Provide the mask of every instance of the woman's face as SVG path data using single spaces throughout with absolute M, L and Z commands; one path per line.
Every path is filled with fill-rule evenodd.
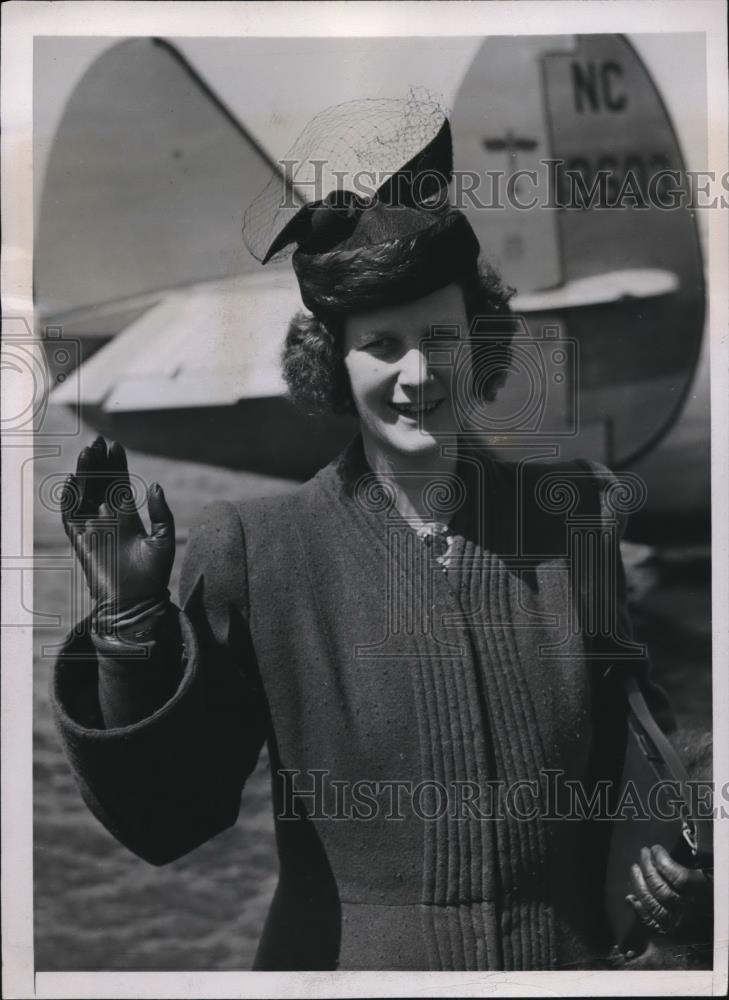
M 462 290 L 458 285 L 452 284 L 415 301 L 348 316 L 345 327 L 344 358 L 365 444 L 369 453 L 374 449 L 391 461 L 424 458 L 436 453 L 444 438 L 451 440 L 457 429 L 453 396 L 453 364 L 430 364 L 428 345 L 434 327 L 450 327 L 455 349 L 466 342 L 468 327 L 467 315 Z M 442 360 L 448 334 L 438 331 L 437 345 Z M 459 358 L 459 384 L 463 376 L 463 358 Z

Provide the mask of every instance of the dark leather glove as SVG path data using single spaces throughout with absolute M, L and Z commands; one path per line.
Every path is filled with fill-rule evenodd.
M 97 620 L 108 622 L 126 618 L 136 622 L 149 611 L 167 602 L 169 594 L 167 590 L 175 552 L 174 521 L 160 486 L 153 482 L 146 491 L 151 530 L 147 532 L 139 515 L 128 471 L 125 450 L 115 442 L 108 450 L 104 439 L 100 436 L 80 453 L 75 475 L 69 476 L 64 486 L 61 504 L 64 529 L 83 569 L 95 606 L 94 615 Z
M 626 897 L 643 924 L 649 929 L 659 934 L 669 934 L 673 936 L 693 936 L 710 924 L 713 893 L 711 879 L 703 869 L 688 869 L 672 859 L 664 847 L 657 845 L 650 848 L 645 847 L 641 850 L 640 863 L 631 866 L 631 880 L 633 892 Z

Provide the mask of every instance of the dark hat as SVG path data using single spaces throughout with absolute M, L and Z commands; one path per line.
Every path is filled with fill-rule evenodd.
M 432 101 L 416 101 L 412 93 L 407 101 L 356 102 L 324 112 L 312 121 L 288 155 L 287 162 L 323 163 L 324 157 L 339 186 L 324 197 L 304 203 L 284 221 L 279 184 L 278 206 L 274 206 L 275 186 L 270 183 L 245 215 L 244 236 L 252 253 L 265 264 L 295 247 L 292 260 L 304 304 L 315 314 L 344 314 L 415 299 L 475 273 L 480 246 L 477 238 L 464 214 L 446 205 L 448 183 L 452 175 L 452 140 L 448 118 Z M 367 174 L 377 177 L 376 166 L 382 166 L 380 183 L 368 198 L 357 194 L 346 185 L 356 186 L 357 169 L 364 164 Z
M 308 206 L 292 226 L 289 236 L 298 245 L 292 259 L 303 302 L 315 314 L 356 312 L 416 299 L 474 273 L 480 249 L 479 242 L 463 213 L 448 207 L 435 209 L 394 206 L 376 200 L 371 206 L 363 205 L 351 192 L 335 192 L 315 206 Z

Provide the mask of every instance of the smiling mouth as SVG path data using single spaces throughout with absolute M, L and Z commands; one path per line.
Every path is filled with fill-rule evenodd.
M 413 419 L 419 416 L 426 416 L 435 412 L 444 400 L 442 399 L 436 401 L 422 404 L 406 403 L 391 403 L 388 405 L 399 414 Z

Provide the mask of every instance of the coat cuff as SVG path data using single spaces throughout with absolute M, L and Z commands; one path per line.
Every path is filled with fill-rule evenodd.
M 97 690 L 98 659 L 87 630 L 71 637 L 64 646 L 55 667 L 52 695 L 53 710 L 64 748 L 86 805 L 116 839 L 151 864 L 165 864 L 183 855 L 236 821 L 242 783 L 242 756 L 232 747 L 230 720 L 211 717 L 196 636 L 187 617 L 180 612 L 180 624 L 184 649 L 182 678 L 173 695 L 151 715 L 127 726 L 104 728 Z M 239 714 L 240 706 L 235 703 L 230 710 Z
M 52 700 L 56 717 L 64 737 L 97 740 L 122 735 L 126 738 L 177 713 L 189 695 L 195 679 L 199 658 L 198 644 L 193 627 L 184 612 L 172 607 L 169 613 L 176 616 L 175 627 L 179 627 L 178 659 L 175 664 L 161 663 L 153 650 L 157 643 L 131 647 L 134 656 L 119 658 L 117 644 L 102 647 L 104 652 L 98 648 L 98 640 L 92 637 L 88 618 L 66 640 L 62 646 L 53 675 Z M 154 698 L 165 686 L 170 692 L 168 698 Z M 132 722 L 116 721 L 133 715 L 138 716 Z M 144 704 L 154 704 L 146 714 L 141 711 Z M 167 684 L 160 681 L 162 670 L 167 676 Z M 169 649 L 170 643 L 160 640 L 159 645 Z M 171 675 L 177 677 L 177 683 L 168 681 Z

